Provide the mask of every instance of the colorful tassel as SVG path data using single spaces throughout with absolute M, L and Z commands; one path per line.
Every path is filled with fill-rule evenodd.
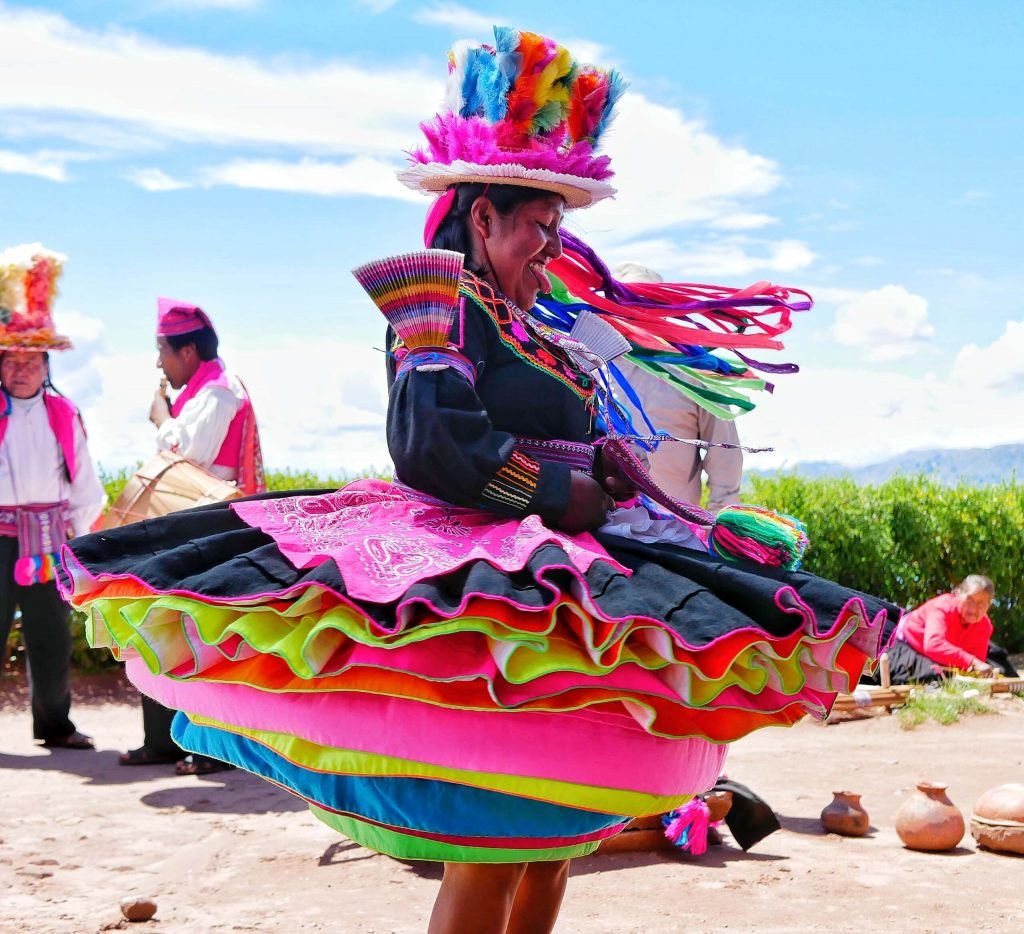
M 616 329 L 632 346 L 625 359 L 677 390 L 717 417 L 731 419 L 755 407 L 748 395 L 760 391 L 773 392 L 774 386 L 754 371 L 781 374 L 797 372 L 799 367 L 791 363 L 763 363 L 744 355 L 743 349 L 782 349 L 778 338 L 791 327 L 793 313 L 810 309 L 812 302 L 807 292 L 760 282 L 743 289 L 691 283 L 623 283 L 614 278 L 598 255 L 577 236 L 562 230 L 563 256 L 547 265 L 552 291 L 539 296 L 533 314 L 554 328 L 568 332 L 581 314 L 591 311 Z M 642 401 L 622 370 L 612 365 L 599 390 L 599 420 L 604 431 L 625 436 L 657 433 L 663 426 L 651 424 Z M 648 430 L 637 432 L 623 401 L 628 401 L 639 413 Z M 584 74 L 576 79 L 585 86 L 587 79 Z M 573 132 L 585 132 L 580 123 Z
M 421 251 L 388 257 L 365 264 L 353 270 L 354 275 L 381 311 L 402 342 L 410 351 L 422 348 L 447 348 L 457 306 L 459 285 L 464 259 L 463 254 L 453 251 L 429 249 Z
M 50 583 L 56 579 L 56 569 L 61 561 L 58 553 L 46 553 L 46 554 L 22 557 L 16 560 L 14 568 L 14 575 L 15 583 L 21 586 L 30 586 L 36 584 Z
M 682 807 L 663 815 L 662 821 L 666 838 L 676 846 L 696 856 L 702 855 L 707 851 L 708 835 L 710 823 L 710 809 L 702 798 L 694 797 Z
M 793 517 L 771 511 L 760 506 L 729 506 L 718 514 L 708 540 L 711 553 L 728 561 L 746 560 L 767 566 L 794 570 L 798 568 L 809 542 L 804 524 Z

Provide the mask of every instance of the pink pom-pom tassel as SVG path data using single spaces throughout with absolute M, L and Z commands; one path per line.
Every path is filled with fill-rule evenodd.
M 707 850 L 708 833 L 710 824 L 710 811 L 703 798 L 695 797 L 682 807 L 663 817 L 665 824 L 665 837 L 676 846 L 696 856 L 704 854 Z

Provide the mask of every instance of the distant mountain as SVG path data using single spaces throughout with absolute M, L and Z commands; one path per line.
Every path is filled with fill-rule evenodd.
M 1024 484 L 1024 444 L 1008 444 L 987 448 L 957 449 L 925 449 L 906 452 L 876 464 L 860 467 L 850 467 L 836 462 L 812 461 L 796 464 L 780 472 L 792 472 L 809 478 L 832 477 L 849 477 L 861 484 L 872 485 L 879 484 L 896 475 L 910 475 L 925 474 L 945 485 L 954 485 L 959 482 L 975 485 L 993 484 L 1015 479 Z M 753 470 L 748 472 L 770 475 L 781 471 L 761 471 Z

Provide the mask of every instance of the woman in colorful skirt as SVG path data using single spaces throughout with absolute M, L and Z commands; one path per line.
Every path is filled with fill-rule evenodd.
M 678 809 L 718 779 L 728 743 L 758 728 L 826 714 L 837 692 L 849 690 L 874 654 L 890 605 L 794 569 L 801 536 L 743 540 L 744 519 L 710 527 L 708 514 L 660 495 L 629 451 L 607 363 L 623 350 L 685 391 L 719 407 L 744 398 L 736 384 L 759 385 L 744 357 L 716 358 L 684 335 L 731 348 L 778 346 L 760 311 L 788 311 L 785 293 L 680 292 L 675 286 L 642 295 L 615 282 L 581 243 L 560 234 L 563 214 L 610 195 L 608 158 L 593 153 L 622 85 L 615 74 L 576 65 L 564 48 L 533 34 L 497 28 L 495 45 L 463 49 L 452 57 L 450 109 L 424 127 L 429 145 L 399 177 L 413 188 L 438 195 L 424 234 L 433 251 L 356 271 L 390 321 L 388 438 L 397 478 L 355 482 L 336 492 L 261 496 L 177 514 L 77 540 L 64 551 L 63 586 L 73 604 L 88 613 L 90 639 L 120 656 L 139 689 L 181 712 L 174 736 L 184 748 L 239 765 L 304 798 L 317 818 L 365 846 L 397 858 L 445 861 L 445 875 L 430 923 L 430 932 L 535 932 L 553 929 L 572 858 L 590 853 L 634 818 Z M 446 315 L 402 311 L 383 279 L 406 264 L 413 288 L 452 295 Z M 636 488 L 669 505 L 658 510 Z M 686 319 L 699 305 L 705 325 Z

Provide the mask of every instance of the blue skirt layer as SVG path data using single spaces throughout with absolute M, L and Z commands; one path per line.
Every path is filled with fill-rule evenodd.
M 625 823 L 626 817 L 569 807 L 436 779 L 348 775 L 307 770 L 253 739 L 226 730 L 193 723 L 180 711 L 173 720 L 172 736 L 183 749 L 228 762 L 274 782 L 324 808 L 395 828 L 455 836 L 501 838 L 556 838 L 586 835 Z

